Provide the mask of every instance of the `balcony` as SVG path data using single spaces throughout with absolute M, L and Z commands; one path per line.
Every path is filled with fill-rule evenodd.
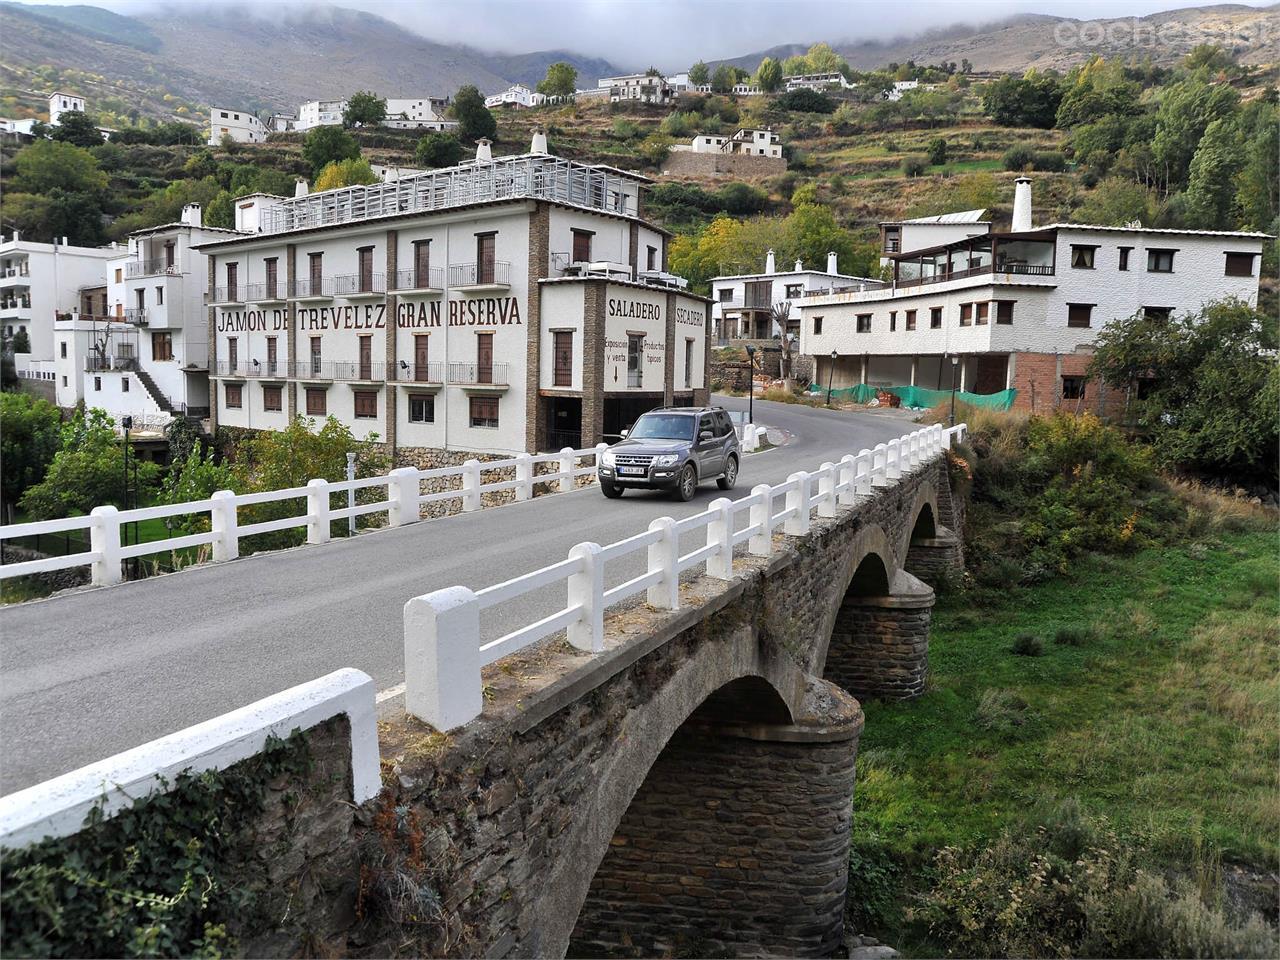
M 370 273 L 372 274 L 341 275 L 331 278 L 333 293 L 338 297 L 351 300 L 372 299 L 380 299 L 386 295 L 386 275 L 381 273 Z
M 29 297 L 10 297 L 0 301 L 0 311 L 30 310 L 31 302 Z
M 448 383 L 462 387 L 469 392 L 482 393 L 504 392 L 509 388 L 508 363 L 485 364 L 452 362 L 447 365 Z
M 282 303 L 285 299 L 284 294 L 285 287 L 283 283 L 267 281 L 246 284 L 245 295 L 248 302 L 256 304 Z
M 138 361 L 136 356 L 130 355 L 119 355 L 115 356 L 90 356 L 85 359 L 85 372 L 111 372 L 134 371 L 138 370 Z
M 238 284 L 234 286 L 224 286 L 214 287 L 208 303 L 228 306 L 243 305 L 245 301 L 246 287 Z
M 444 283 L 444 269 L 440 267 L 433 267 L 424 272 L 413 270 L 399 270 L 392 276 L 393 292 L 401 296 L 414 296 L 437 295 L 443 291 Z
M 510 289 L 510 263 L 503 261 L 492 261 L 480 263 L 464 263 L 449 265 L 449 285 L 454 288 L 473 291 L 498 291 Z
M 152 259 L 129 261 L 126 265 L 126 277 L 130 279 L 162 275 L 179 276 L 180 271 L 176 263 L 169 262 L 165 257 Z
M 149 321 L 148 318 L 148 312 L 146 308 L 127 308 L 124 312 L 124 318 L 125 322 L 138 326 L 147 326 Z
M 988 265 L 973 267 L 925 277 L 901 279 L 896 282 L 896 287 L 900 289 L 980 276 L 1030 276 L 1043 277 L 1056 275 L 1053 265 L 1016 263 L 1006 263 L 999 267 Z
M 288 298 L 300 301 L 321 301 L 334 299 L 334 289 L 333 280 L 328 278 L 310 278 L 294 280 L 289 284 L 288 293 Z
M 396 366 L 396 380 L 403 385 L 414 385 L 438 388 L 444 381 L 444 364 L 440 362 L 431 362 L 420 364 L 402 360 Z
M 25 263 L 5 268 L 0 272 L 0 277 L 5 279 L 19 277 L 29 277 L 29 265 Z
M 282 380 L 286 378 L 289 370 L 289 364 L 278 361 L 266 361 L 255 359 L 245 361 L 237 359 L 234 364 L 229 360 L 219 360 L 215 362 L 213 371 L 215 376 Z
M 348 381 L 378 383 L 385 382 L 387 374 L 387 364 L 383 361 L 369 362 L 325 361 L 313 359 L 296 362 L 291 365 L 293 377 L 298 380 L 321 381 Z

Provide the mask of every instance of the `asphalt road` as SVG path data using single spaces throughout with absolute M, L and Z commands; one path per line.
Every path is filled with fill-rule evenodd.
M 357 667 L 374 677 L 383 700 L 392 700 L 403 681 L 402 607 L 410 597 L 456 583 L 478 589 L 564 558 L 572 545 L 588 540 L 606 544 L 642 531 L 655 516 L 690 516 L 723 494 L 709 481 L 688 505 L 658 494 L 629 491 L 621 500 L 606 501 L 596 487 L 359 536 L 355 539 L 255 556 L 106 588 L 84 590 L 0 610 L 0 796 L 344 667 Z M 787 432 L 787 444 L 745 458 L 734 497 L 746 495 L 756 483 L 780 483 L 790 474 L 909 432 L 910 422 L 898 413 L 843 413 L 756 401 L 755 420 Z M 489 639 L 564 606 L 563 591 L 551 589 L 490 611 L 481 626 Z M 642 572 L 640 557 L 610 566 L 606 588 Z M 716 398 L 730 409 L 746 409 L 745 400 Z

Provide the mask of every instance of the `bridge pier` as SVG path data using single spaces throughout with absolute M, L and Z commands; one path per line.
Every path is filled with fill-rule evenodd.
M 835 955 L 842 939 L 856 748 L 863 722 L 861 708 L 853 698 L 829 682 L 813 680 L 805 702 L 810 714 L 791 724 L 737 723 L 696 712 L 673 736 L 634 797 L 593 880 L 570 942 L 569 957 L 721 956 L 772 955 L 818 957 Z
M 935 598 L 933 589 L 903 569 L 897 573 L 889 590 L 881 591 L 873 587 L 877 577 L 855 577 L 836 616 L 825 664 L 824 677 L 860 698 L 877 698 L 895 700 L 913 699 L 923 693 L 928 671 L 928 642 L 932 608 Z
M 959 580 L 963 573 L 963 558 L 961 540 L 947 527 L 939 527 L 933 536 L 912 539 L 909 545 L 904 567 L 910 574 L 936 589 L 946 582 Z

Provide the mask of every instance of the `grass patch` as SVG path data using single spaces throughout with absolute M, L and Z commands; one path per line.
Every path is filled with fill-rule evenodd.
M 869 702 L 861 748 L 853 835 L 879 838 L 879 854 L 862 850 L 863 859 L 883 858 L 901 869 L 905 890 L 895 899 L 900 908 L 910 902 L 906 890 L 919 889 L 938 848 L 986 843 L 1024 822 L 1028 811 L 1077 798 L 1086 814 L 1106 817 L 1122 837 L 1150 852 L 1154 867 L 1188 872 L 1207 849 L 1226 861 L 1274 871 L 1280 857 L 1275 706 L 1280 697 L 1280 654 L 1275 643 L 1280 569 L 1274 533 L 1225 533 L 1213 541 L 1149 548 L 1123 558 L 1088 556 L 1077 562 L 1071 574 L 1034 587 L 1015 588 L 976 612 L 964 594 L 943 597 L 935 608 L 930 650 L 932 687 L 920 700 L 905 704 Z M 1053 637 L 1038 657 L 1009 656 L 1017 636 Z M 893 940 L 904 935 L 898 915 L 879 930 Z M 1090 624 L 1079 624 L 1080 610 L 1089 610 Z

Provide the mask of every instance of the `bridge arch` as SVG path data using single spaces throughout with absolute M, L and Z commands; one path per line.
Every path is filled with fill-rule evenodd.
M 913 576 L 936 589 L 960 576 L 964 567 L 960 539 L 942 524 L 942 515 L 938 491 L 932 482 L 924 481 L 917 487 L 913 503 L 905 516 L 912 518 L 909 525 L 905 526 L 899 545 L 899 555 L 902 559 L 904 569 Z

